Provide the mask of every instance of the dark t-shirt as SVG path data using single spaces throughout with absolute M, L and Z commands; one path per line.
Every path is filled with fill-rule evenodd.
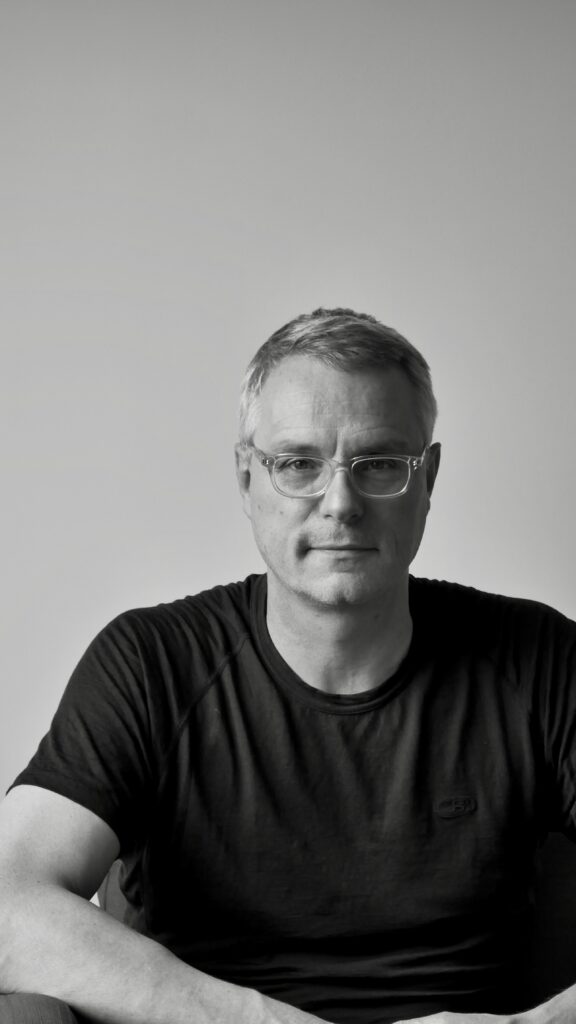
M 415 635 L 400 670 L 377 689 L 354 696 L 327 695 L 298 679 L 274 648 L 266 628 L 266 577 L 253 575 L 244 581 L 158 607 L 131 611 L 117 618 L 96 637 L 74 672 L 46 739 L 17 782 L 45 786 L 87 807 L 108 822 L 120 838 L 130 924 L 199 969 L 232 982 L 253 987 L 339 1024 L 375 1024 L 442 1010 L 507 1012 L 525 1004 L 521 973 L 535 848 L 550 827 L 576 836 L 576 625 L 543 605 L 489 595 L 456 585 L 411 579 L 409 596 Z

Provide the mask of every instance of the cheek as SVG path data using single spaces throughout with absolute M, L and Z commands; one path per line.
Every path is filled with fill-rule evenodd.
M 268 523 L 271 524 L 285 517 L 285 510 L 262 499 L 258 499 L 253 503 L 253 507 L 260 521 L 264 525 Z
M 252 497 L 252 522 L 254 530 L 262 539 L 266 538 L 268 543 L 279 546 L 287 536 L 290 528 L 290 518 L 289 511 L 268 496 L 259 495 Z
M 425 520 L 427 504 L 418 496 L 406 496 L 408 500 L 397 499 L 398 503 L 391 507 L 382 510 L 377 516 L 377 527 L 382 535 L 395 538 L 396 542 L 408 541 L 421 531 Z

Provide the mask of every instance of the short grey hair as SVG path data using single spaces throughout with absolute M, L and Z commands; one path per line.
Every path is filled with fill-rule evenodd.
M 311 313 L 300 315 L 275 332 L 258 350 L 248 366 L 241 387 L 239 429 L 240 443 L 250 443 L 256 428 L 260 392 L 271 371 L 286 358 L 299 355 L 312 357 L 334 368 L 350 372 L 355 370 L 399 368 L 413 385 L 417 400 L 417 413 L 427 444 L 431 442 L 437 414 L 437 405 L 433 390 L 429 366 L 419 351 L 404 337 L 393 329 L 380 323 L 375 317 L 345 308 L 319 308 Z

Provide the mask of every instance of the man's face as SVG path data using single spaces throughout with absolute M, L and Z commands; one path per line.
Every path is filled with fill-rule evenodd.
M 419 548 L 439 459 L 439 446 L 434 446 L 422 468 L 413 471 L 408 491 L 399 497 L 379 499 L 358 494 L 346 473 L 337 471 L 325 495 L 314 498 L 290 498 L 275 492 L 268 471 L 251 451 L 238 453 L 238 475 L 245 511 L 251 520 L 256 542 L 269 571 L 271 587 L 319 606 L 341 607 L 381 601 L 382 596 L 404 587 L 409 566 Z M 258 422 L 252 442 L 267 454 L 298 451 L 343 461 L 358 455 L 382 453 L 420 455 L 426 442 L 417 416 L 416 395 L 406 376 L 397 368 L 348 372 L 338 371 L 311 357 L 297 356 L 285 359 L 269 375 L 260 393 Z

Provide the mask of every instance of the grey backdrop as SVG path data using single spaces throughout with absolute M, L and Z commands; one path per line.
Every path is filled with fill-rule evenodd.
M 232 459 L 238 380 L 255 347 L 287 318 L 320 304 L 346 304 L 372 313 L 408 334 L 431 362 L 441 413 L 436 437 L 444 442 L 444 463 L 417 572 L 544 600 L 576 618 L 574 444 L 576 429 L 574 326 L 576 7 L 570 0 L 262 0 L 186 2 L 182 0 L 3 0 L 0 6 L 2 420 L 2 693 L 0 785 L 4 788 L 34 750 L 74 664 L 97 629 L 125 607 L 156 603 L 261 569 L 236 495 Z

